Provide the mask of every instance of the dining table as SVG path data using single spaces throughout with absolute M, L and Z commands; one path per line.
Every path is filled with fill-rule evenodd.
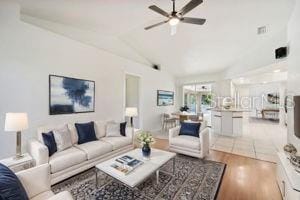
M 192 120 L 198 117 L 198 115 L 196 113 L 192 112 L 175 112 L 171 114 L 173 115 L 173 116 L 181 122 L 185 121 L 186 120 Z

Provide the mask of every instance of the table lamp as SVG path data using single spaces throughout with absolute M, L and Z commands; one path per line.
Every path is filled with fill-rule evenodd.
M 28 120 L 27 113 L 6 113 L 5 124 L 5 131 L 10 132 L 15 132 L 17 133 L 16 148 L 16 154 L 14 158 L 15 159 L 19 159 L 23 157 L 21 147 L 21 131 L 26 130 L 28 127 Z
M 138 115 L 138 109 L 135 107 L 127 107 L 125 111 L 125 115 L 128 117 L 130 117 L 131 123 L 131 127 L 133 127 L 133 117 L 139 116 Z

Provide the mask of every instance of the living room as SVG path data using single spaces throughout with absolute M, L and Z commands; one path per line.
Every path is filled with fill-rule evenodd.
M 299 93 L 299 35 L 300 3 L 296 1 L 233 1 L 225 2 L 192 0 L 160 1 L 96 1 L 86 2 L 81 0 L 73 1 L 1 0 L 0 5 L 0 80 L 1 86 L 0 135 L 0 187 L 0 199 L 244 199 L 300 199 L 297 167 L 291 164 L 283 155 L 289 155 L 291 160 L 297 161 L 296 149 L 300 148 L 297 129 L 297 97 Z M 242 112 L 245 119 L 255 112 L 255 124 L 246 122 L 241 132 L 269 141 L 274 131 L 280 141 L 272 157 L 258 156 L 254 137 L 252 144 L 255 156 L 245 153 L 245 148 L 239 152 L 227 151 L 229 144 L 240 139 L 240 144 L 246 146 L 247 141 L 239 135 L 230 136 L 221 134 L 223 126 L 218 127 L 215 118 L 233 112 L 233 120 L 241 120 L 235 112 Z M 280 96 L 275 102 L 279 109 L 268 106 L 250 109 L 240 105 L 233 107 L 237 100 L 236 92 L 248 97 L 259 96 L 263 93 L 270 94 L 271 103 Z M 130 156 L 133 161 L 143 163 L 125 175 L 118 175 L 112 167 L 120 156 Z M 284 111 L 285 96 L 295 101 L 295 106 Z M 164 127 L 161 120 L 165 113 L 176 118 Z M 276 58 L 276 49 L 282 48 L 287 52 Z M 44 136 L 56 141 L 47 147 Z M 196 135 L 180 135 L 191 130 L 198 130 Z M 221 148 L 213 148 L 220 137 Z M 63 134 L 68 135 L 69 141 L 64 144 Z M 200 119 L 196 112 L 201 108 L 203 112 Z M 194 114 L 197 118 L 197 123 L 191 123 Z M 12 175 L 16 183 L 7 182 Z M 94 133 L 93 137 L 88 137 L 85 132 Z M 180 110 L 185 106 L 189 107 L 190 111 Z M 290 154 L 282 153 L 289 150 Z

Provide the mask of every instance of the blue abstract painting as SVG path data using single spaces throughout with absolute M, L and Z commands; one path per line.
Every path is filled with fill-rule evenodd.
M 94 112 L 95 96 L 95 82 L 93 81 L 79 79 L 61 76 L 51 75 L 49 77 L 49 99 L 50 115 L 65 114 L 79 113 L 90 112 Z
M 157 105 L 160 106 L 165 106 L 174 105 L 174 92 L 170 91 L 168 91 L 158 90 L 157 93 Z

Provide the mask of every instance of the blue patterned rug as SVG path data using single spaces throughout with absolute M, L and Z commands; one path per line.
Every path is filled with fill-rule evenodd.
M 222 163 L 199 159 L 181 155 L 177 155 L 175 159 L 176 165 L 175 176 L 172 176 L 168 173 L 161 172 L 160 175 L 159 184 L 157 184 L 155 174 L 137 187 L 135 188 L 130 188 L 109 176 L 99 171 L 98 172 L 98 187 L 96 187 L 95 168 L 91 169 L 55 185 L 51 189 L 56 193 L 66 190 L 70 191 L 75 199 L 80 200 L 151 200 L 198 200 L 211 200 L 216 199 L 219 187 L 220 186 L 226 165 Z M 164 165 L 161 170 L 172 173 L 172 161 L 170 161 Z

